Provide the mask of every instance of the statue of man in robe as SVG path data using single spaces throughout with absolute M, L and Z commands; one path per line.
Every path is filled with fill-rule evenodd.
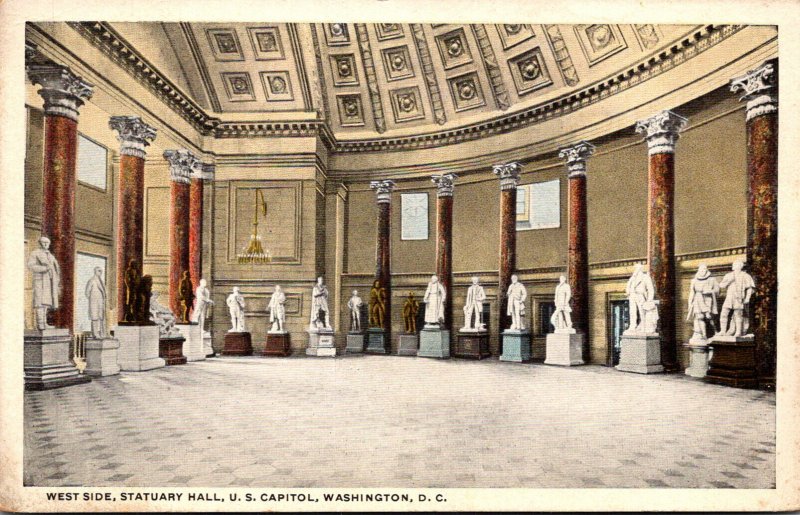
M 629 302 L 630 324 L 625 333 L 646 333 L 645 323 L 646 309 L 645 303 L 649 303 L 653 301 L 655 296 L 655 289 L 651 278 L 643 268 L 641 263 L 634 264 L 634 271 L 626 286 L 626 292 Z
M 361 320 L 361 310 L 363 303 L 363 301 L 358 294 L 358 290 L 353 290 L 351 298 L 349 300 L 347 305 L 350 311 L 350 332 L 357 333 L 362 331 Z
M 60 267 L 55 257 L 50 251 L 50 239 L 45 236 L 41 236 L 38 242 L 40 247 L 30 253 L 27 264 L 32 274 L 33 298 L 33 309 L 35 316 L 36 328 L 40 330 L 52 328 L 53 326 L 47 323 L 47 311 L 58 309 L 61 290 L 61 280 Z
M 331 330 L 328 303 L 328 290 L 323 281 L 323 277 L 319 277 L 312 290 L 312 302 L 309 328 L 313 330 L 321 328 Z
M 446 295 L 445 289 L 436 275 L 432 275 L 426 290 L 423 301 L 426 303 L 425 318 L 424 318 L 426 326 L 441 326 L 444 322 L 444 306 Z
M 102 339 L 107 336 L 105 319 L 106 315 L 106 290 L 102 278 L 103 271 L 101 267 L 95 267 L 93 275 L 87 282 L 85 288 L 85 293 L 88 303 L 88 315 L 91 322 L 91 330 L 93 338 L 98 339 Z
M 571 314 L 572 310 L 570 304 L 572 296 L 571 287 L 567 281 L 565 276 L 561 275 L 559 279 L 559 285 L 556 287 L 554 296 L 555 310 L 551 317 L 550 321 L 557 332 L 562 331 L 567 331 L 572 328 Z
M 749 329 L 749 317 L 747 312 L 755 285 L 753 278 L 748 273 L 743 271 L 744 263 L 741 259 L 737 259 L 732 266 L 732 271 L 726 274 L 719 284 L 720 288 L 727 288 L 725 298 L 720 316 L 720 334 L 736 337 L 746 335 Z M 730 311 L 733 311 L 733 323 L 729 324 Z
M 272 325 L 269 331 L 271 333 L 285 333 L 285 307 L 286 297 L 280 286 L 276 285 L 268 306 L 270 313 L 270 321 Z
M 525 331 L 525 326 L 524 318 L 525 316 L 525 302 L 527 298 L 527 291 L 524 285 L 518 281 L 518 275 L 512 275 L 510 284 L 507 291 L 507 315 L 511 316 L 512 322 L 510 329 L 512 331 Z
M 479 283 L 479 278 L 476 276 L 472 276 L 472 284 L 468 289 L 466 301 L 464 307 L 465 322 L 462 331 L 481 331 L 485 330 L 485 326 L 482 320 L 483 310 L 483 303 L 486 298 L 485 290 Z
M 192 315 L 192 322 L 196 322 L 200 327 L 201 334 L 204 334 L 205 330 L 205 322 L 209 306 L 215 304 L 211 299 L 210 291 L 207 287 L 207 283 L 205 279 L 200 279 L 199 284 L 195 292 L 195 303 Z
M 720 289 L 716 279 L 711 276 L 706 264 L 702 263 L 691 281 L 688 302 L 687 321 L 693 319 L 693 334 L 690 340 L 706 342 L 709 326 L 715 329 L 714 315 L 718 313 L 717 297 Z

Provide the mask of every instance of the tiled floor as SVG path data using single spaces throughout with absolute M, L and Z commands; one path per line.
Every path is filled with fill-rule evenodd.
M 775 394 L 709 385 L 677 374 L 641 376 L 598 366 L 563 368 L 540 365 L 376 356 L 336 358 L 218 358 L 142 373 L 126 373 L 66 389 L 25 393 L 25 485 L 61 486 L 444 487 L 616 487 L 773 488 L 775 481 Z

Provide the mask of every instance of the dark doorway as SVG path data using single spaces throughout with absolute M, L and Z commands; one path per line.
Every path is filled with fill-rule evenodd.
M 609 348 L 609 366 L 616 366 L 619 362 L 620 357 L 621 339 L 623 333 L 629 324 L 629 304 L 627 300 L 610 301 Z

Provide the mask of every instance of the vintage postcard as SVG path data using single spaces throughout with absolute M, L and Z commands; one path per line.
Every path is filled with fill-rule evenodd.
M 1 227 L 0 509 L 11 511 L 211 511 L 800 510 L 798 463 L 798 178 L 792 160 L 797 137 L 798 5 L 787 2 L 568 2 L 544 7 L 527 2 L 422 2 L 387 0 L 335 2 L 13 2 L 0 3 L 2 72 Z

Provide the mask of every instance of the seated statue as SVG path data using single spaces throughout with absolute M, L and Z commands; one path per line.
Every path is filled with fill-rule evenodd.
M 158 300 L 160 293 L 153 291 L 150 300 L 150 314 L 151 320 L 155 322 L 159 328 L 159 334 L 160 338 L 174 338 L 182 336 L 179 330 L 175 327 L 176 321 L 175 317 L 169 308 L 163 305 Z

